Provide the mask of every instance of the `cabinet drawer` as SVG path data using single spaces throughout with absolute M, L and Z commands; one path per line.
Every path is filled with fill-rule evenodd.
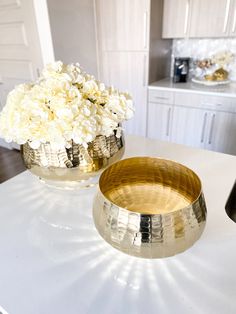
M 200 107 L 201 105 L 201 95 L 192 93 L 184 93 L 176 92 L 175 95 L 175 99 L 174 104 L 179 106 L 190 107 Z
M 235 112 L 236 112 L 236 97 L 235 99 L 230 97 L 216 96 L 211 96 L 202 94 L 188 93 L 175 93 L 175 100 L 174 104 L 178 106 L 180 106 L 198 108 L 216 111 Z
M 164 104 L 173 104 L 174 98 L 174 93 L 169 91 L 161 90 L 149 89 L 148 94 L 148 98 L 149 102 L 159 103 Z
M 206 108 L 211 110 L 229 112 L 236 112 L 236 106 L 233 104 L 236 103 L 236 97 L 235 99 L 230 97 L 216 96 L 209 96 L 205 95 L 207 96 L 202 96 L 201 100 L 201 104 L 203 108 Z

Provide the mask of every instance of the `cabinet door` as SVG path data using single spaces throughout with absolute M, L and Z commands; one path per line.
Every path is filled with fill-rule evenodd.
M 173 106 L 164 104 L 148 102 L 148 109 L 147 130 L 147 136 L 150 138 L 162 140 L 167 141 L 169 141 L 170 137 L 172 118 Z
M 216 151 L 225 153 L 230 154 L 236 155 L 236 113 L 216 112 L 212 112 L 210 117 L 209 130 L 207 135 L 205 148 Z
M 147 81 L 148 57 L 147 53 L 143 52 L 103 52 L 101 61 L 101 79 L 105 84 L 109 86 L 113 86 L 121 91 L 128 92 L 132 95 L 134 102 L 135 110 L 135 114 L 133 118 L 124 124 L 127 133 L 132 134 L 144 136 L 146 135 L 146 117 L 147 95 Z
M 162 34 L 163 38 L 179 38 L 184 37 L 187 35 L 189 24 L 190 2 L 190 0 L 165 0 L 164 2 L 163 21 L 163 32 Z
M 98 30 L 98 41 L 101 46 L 101 50 L 106 51 L 121 50 L 125 51 L 136 50 L 148 50 L 149 42 L 149 26 L 150 0 L 96 0 L 96 14 Z
M 182 107 L 175 106 L 174 108 L 172 122 L 171 141 L 179 144 L 183 144 L 191 146 L 196 147 L 204 148 L 204 144 L 207 132 L 208 126 L 208 117 L 209 113 L 204 110 L 196 108 L 192 108 Z
M 231 7 L 230 11 L 231 11 L 229 26 L 229 33 L 228 31 L 229 36 L 236 36 L 236 0 L 231 0 Z
M 231 0 L 191 0 L 191 21 L 190 26 L 189 37 L 221 37 L 228 36 L 229 18 L 230 8 L 230 4 Z

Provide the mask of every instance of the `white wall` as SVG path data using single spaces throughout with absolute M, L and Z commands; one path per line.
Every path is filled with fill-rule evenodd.
M 86 72 L 97 76 L 97 61 L 96 40 L 95 31 L 94 8 L 93 0 L 47 0 L 48 2 L 49 17 L 50 21 L 55 57 L 56 60 L 60 60 L 66 63 L 79 62 Z

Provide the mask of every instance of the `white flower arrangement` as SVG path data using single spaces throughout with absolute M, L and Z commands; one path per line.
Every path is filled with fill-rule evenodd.
M 31 147 L 35 149 L 39 147 L 42 143 L 49 143 L 55 147 L 59 148 L 71 146 L 71 140 L 77 144 L 81 144 L 87 147 L 87 143 L 93 141 L 97 135 L 111 136 L 116 129 L 116 135 L 119 137 L 121 133 L 120 123 L 131 118 L 134 112 L 133 103 L 129 94 L 125 93 L 121 93 L 112 87 L 106 88 L 104 84 L 94 79 L 94 77 L 83 72 L 78 64 L 73 64 L 65 65 L 60 60 L 51 64 L 47 65 L 38 81 L 30 84 L 23 84 L 19 85 L 8 94 L 7 102 L 0 115 L 0 136 L 4 138 L 7 142 L 15 142 L 21 145 L 28 142 Z
M 212 56 L 211 61 L 212 63 L 217 65 L 218 66 L 223 68 L 224 67 L 229 64 L 233 61 L 235 56 L 234 55 L 231 51 L 221 51 Z

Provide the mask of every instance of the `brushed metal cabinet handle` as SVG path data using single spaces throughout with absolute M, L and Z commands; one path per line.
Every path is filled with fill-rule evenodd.
M 146 86 L 146 62 L 147 58 L 145 54 L 143 60 L 143 86 Z
M 153 96 L 157 99 L 161 99 L 166 100 L 170 99 L 167 97 L 157 96 Z
M 166 132 L 166 136 L 169 136 L 170 130 L 170 124 L 171 112 L 171 108 L 168 109 L 167 119 Z
M 187 34 L 188 25 L 189 13 L 190 4 L 190 0 L 187 0 L 185 12 L 185 16 L 184 29 L 184 34 Z
M 231 0 L 227 0 L 225 10 L 225 17 L 223 27 L 223 33 L 226 33 L 229 16 L 229 14 L 230 4 Z
M 201 143 L 203 143 L 204 139 L 205 132 L 206 126 L 207 117 L 207 113 L 205 113 L 204 116 L 203 124 L 202 128 L 201 137 Z
M 212 139 L 214 127 L 215 118 L 215 114 L 213 114 L 212 117 L 210 131 L 208 144 L 211 144 L 212 143 Z
M 212 102 L 210 103 L 205 102 L 201 103 L 201 106 L 204 107 L 204 106 L 206 107 L 210 107 L 214 108 L 214 106 L 223 106 L 223 104 L 221 103 Z
M 38 79 L 40 76 L 40 72 L 39 68 L 36 68 L 36 72 Z
M 233 20 L 232 29 L 232 33 L 236 32 L 235 31 L 236 25 L 236 6 L 235 4 L 234 13 Z
M 148 17 L 148 13 L 146 10 L 144 13 L 144 31 L 143 44 L 145 50 L 147 47 L 147 27 Z

